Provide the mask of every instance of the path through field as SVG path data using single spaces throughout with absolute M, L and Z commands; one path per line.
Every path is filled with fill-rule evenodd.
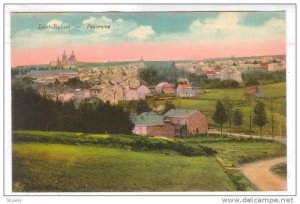
M 245 166 L 240 167 L 240 169 L 245 176 L 259 189 L 257 190 L 266 191 L 285 191 L 287 188 L 287 180 L 275 174 L 271 171 L 271 167 L 279 163 L 286 162 L 286 157 L 280 157 L 278 158 L 277 158 L 266 160 L 256 162 L 244 165 Z

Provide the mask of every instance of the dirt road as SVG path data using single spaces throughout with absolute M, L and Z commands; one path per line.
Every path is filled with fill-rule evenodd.
M 275 174 L 271 171 L 271 167 L 279 163 L 286 162 L 286 157 L 279 157 L 281 158 L 277 158 L 266 160 L 260 161 L 244 165 L 239 168 L 242 172 L 258 189 L 258 190 L 265 191 L 286 191 L 287 187 L 287 180 Z

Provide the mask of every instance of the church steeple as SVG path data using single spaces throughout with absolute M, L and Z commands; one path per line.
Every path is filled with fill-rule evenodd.
M 66 61 L 67 59 L 67 57 L 65 52 L 64 50 L 62 57 L 62 61 Z

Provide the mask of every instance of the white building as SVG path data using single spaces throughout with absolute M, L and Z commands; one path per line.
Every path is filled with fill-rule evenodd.
M 145 100 L 146 96 L 147 95 L 151 93 L 150 89 L 144 85 L 140 86 L 137 90 L 137 94 L 138 92 L 139 99 L 141 99 Z
M 139 96 L 136 90 L 132 89 L 128 90 L 125 94 L 125 100 L 128 101 L 135 100 L 139 100 Z

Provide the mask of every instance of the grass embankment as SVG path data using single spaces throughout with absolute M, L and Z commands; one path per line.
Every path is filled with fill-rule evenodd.
M 191 149 L 203 150 L 200 148 L 185 144 L 182 142 L 163 139 L 146 138 L 147 145 L 143 145 L 136 149 L 134 141 L 141 141 L 136 136 L 104 135 L 93 135 L 77 133 L 51 132 L 29 131 L 16 131 L 13 135 L 13 191 L 34 192 L 97 192 L 120 191 L 234 191 L 238 189 L 227 175 L 222 166 L 212 157 L 203 156 L 193 157 L 182 156 L 182 152 L 172 149 L 151 149 L 153 140 L 157 140 L 156 147 L 166 148 L 165 141 L 176 144 L 180 144 Z M 107 143 L 103 142 L 109 138 L 114 138 Z M 102 141 L 98 146 L 97 142 Z M 120 137 L 124 137 L 122 142 Z
M 217 154 L 215 155 L 216 159 L 226 170 L 227 175 L 231 178 L 232 182 L 236 185 L 237 189 L 243 191 L 249 191 L 256 190 L 255 186 L 246 178 L 242 174 L 242 173 L 235 168 L 242 164 L 252 162 L 257 160 L 275 157 L 282 156 L 286 154 L 286 146 L 283 144 L 266 140 L 254 139 L 242 138 L 238 138 L 226 136 L 203 136 L 198 138 L 194 137 L 184 138 L 183 140 L 184 142 L 193 146 L 201 145 L 209 147 L 217 151 Z
M 287 163 L 282 163 L 272 166 L 271 171 L 280 176 L 284 178 L 288 177 L 287 176 Z
M 38 192 L 63 192 L 84 191 L 89 192 L 94 191 L 98 192 L 113 191 L 250 191 L 256 188 L 238 171 L 232 168 L 242 163 L 268 157 L 277 156 L 285 152 L 285 146 L 279 143 L 256 140 L 251 140 L 226 137 L 209 136 L 191 137 L 177 140 L 126 135 L 90 134 L 58 132 L 24 131 L 14 131 L 13 136 L 13 191 Z
M 238 138 L 234 137 L 213 135 L 213 136 L 190 137 L 182 139 L 183 142 L 192 146 L 196 146 L 200 144 L 207 147 L 211 148 L 217 151 L 217 153 L 215 156 L 224 162 L 224 166 L 231 167 L 236 167 L 242 164 L 251 162 L 262 159 L 271 158 L 279 156 L 282 156 L 286 154 L 286 145 L 268 140 L 255 139 L 243 138 Z
M 13 136 L 13 142 L 28 142 L 51 143 L 65 144 L 78 145 L 99 145 L 125 149 L 130 149 L 134 151 L 142 151 L 175 152 L 181 154 L 185 156 L 212 156 L 215 152 L 213 149 L 199 145 L 200 146 L 195 147 L 191 145 L 185 144 L 180 141 L 155 137 L 147 137 L 132 135 L 120 135 L 116 134 L 112 135 L 106 134 L 89 134 L 83 133 L 61 132 L 54 132 L 32 131 L 14 131 Z
M 254 96 L 247 98 L 245 94 L 245 88 L 229 89 L 206 89 L 202 91 L 200 87 L 200 93 L 199 97 L 187 99 L 183 98 L 179 98 L 167 99 L 170 101 L 178 108 L 198 109 L 207 114 L 209 122 L 209 127 L 219 128 L 212 119 L 213 114 L 215 110 L 216 100 L 223 100 L 226 96 L 229 100 L 233 100 L 236 104 L 233 109 L 240 109 L 244 116 L 244 122 L 242 126 L 241 125 L 241 130 L 245 132 L 249 129 L 249 125 L 250 111 L 253 117 L 253 111 L 256 104 Z M 270 97 L 280 97 L 273 100 L 274 126 L 274 135 L 285 136 L 286 134 L 286 96 L 286 83 L 284 82 L 271 84 L 258 86 L 262 94 L 267 98 L 262 99 L 265 104 L 265 108 L 268 119 L 268 123 L 263 127 L 263 135 L 271 135 L 272 131 L 271 114 L 271 102 Z M 252 123 L 252 130 L 255 131 L 255 134 L 259 135 L 259 128 Z M 163 104 L 166 102 L 163 100 L 158 100 L 154 102 L 156 105 Z M 239 130 L 237 126 L 232 125 L 233 131 L 238 132 Z M 228 122 L 224 124 L 224 129 L 228 129 L 229 125 Z

